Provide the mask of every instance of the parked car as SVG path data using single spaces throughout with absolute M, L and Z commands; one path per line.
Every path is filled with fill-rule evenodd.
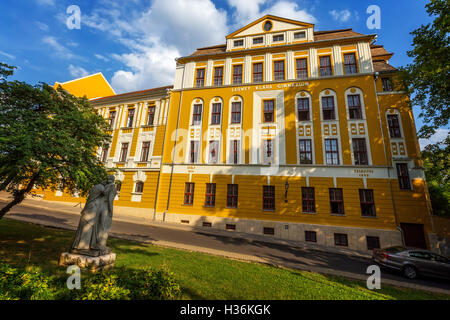
M 383 249 L 373 249 L 373 261 L 383 267 L 401 271 L 406 278 L 414 279 L 419 275 L 450 279 L 450 260 L 445 257 L 428 250 L 413 248 L 408 248 L 400 246 L 396 246 Z

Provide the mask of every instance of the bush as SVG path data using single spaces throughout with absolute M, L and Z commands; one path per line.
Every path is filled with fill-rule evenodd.
M 81 289 L 67 290 L 66 283 L 67 277 L 63 276 L 58 278 L 50 276 L 34 266 L 21 270 L 0 262 L 0 300 L 51 300 L 58 299 L 81 300 L 121 300 L 176 299 L 181 297 L 181 289 L 171 273 L 163 270 L 155 270 L 147 268 L 132 270 L 124 268 L 118 268 L 93 274 L 83 273 L 81 277 Z
M 44 275 L 39 268 L 34 266 L 28 267 L 24 270 L 20 270 L 16 268 L 13 268 L 6 264 L 0 262 L 0 300 L 16 300 L 20 299 L 27 300 L 48 300 L 55 299 L 55 289 L 52 284 L 53 280 L 52 278 Z
M 137 300 L 176 299 L 180 297 L 181 293 L 180 287 L 171 274 L 162 270 L 155 271 L 150 268 L 131 270 L 124 268 L 118 268 L 109 271 L 105 271 L 94 274 L 90 276 L 82 282 L 80 290 L 72 290 L 71 295 L 71 299 L 84 300 Z

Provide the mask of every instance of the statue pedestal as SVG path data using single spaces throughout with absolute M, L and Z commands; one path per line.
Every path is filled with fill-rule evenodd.
M 116 253 L 112 253 L 101 255 L 96 257 L 65 252 L 60 255 L 59 264 L 61 266 L 65 266 L 76 265 L 83 269 L 87 269 L 92 272 L 95 272 L 100 270 L 112 268 L 114 265 L 116 257 Z

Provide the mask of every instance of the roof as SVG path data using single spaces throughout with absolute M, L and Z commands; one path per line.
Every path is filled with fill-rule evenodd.
M 97 73 L 91 75 L 71 80 L 63 83 L 55 82 L 54 86 L 55 90 L 58 86 L 60 86 L 67 91 L 72 94 L 78 97 L 82 97 L 85 96 L 89 99 L 97 98 L 107 96 L 115 95 L 115 92 L 103 75 L 102 73 Z
M 143 90 L 130 92 L 114 95 L 93 99 L 90 100 L 91 104 L 95 105 L 113 103 L 124 102 L 132 100 L 137 100 L 167 93 L 167 90 L 173 89 L 173 85 L 169 85 L 167 86 L 159 87 Z
M 348 29 L 341 29 L 325 31 L 318 31 L 314 32 L 314 41 L 329 40 L 348 38 L 357 36 L 361 36 L 365 35 L 354 31 L 350 28 Z
M 374 60 L 373 63 L 374 70 L 375 72 L 384 73 L 395 72 L 399 70 L 386 62 L 387 61 L 381 60 Z
M 371 45 L 371 52 L 373 60 L 383 60 L 387 62 L 393 55 L 393 53 L 388 52 L 384 47 L 383 45 Z
M 365 35 L 354 31 L 350 28 L 348 29 L 341 29 L 325 31 L 318 31 L 314 32 L 314 42 L 339 39 L 356 37 L 361 36 L 365 36 Z M 226 51 L 226 44 L 222 44 L 218 45 L 198 48 L 189 56 L 195 56 L 212 54 L 225 53 Z

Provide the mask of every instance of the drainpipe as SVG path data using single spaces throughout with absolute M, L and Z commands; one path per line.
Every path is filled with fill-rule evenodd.
M 165 216 L 168 211 L 170 203 L 171 188 L 172 184 L 174 167 L 176 150 L 176 147 L 178 135 L 178 131 L 180 116 L 182 103 L 182 99 L 184 84 L 185 78 L 184 80 L 186 64 L 183 69 L 181 88 L 180 94 L 180 98 L 178 114 L 177 121 L 175 136 L 173 150 L 170 179 L 169 186 L 168 196 L 166 209 L 163 214 L 163 221 L 165 221 Z
M 405 246 L 405 244 L 403 232 L 399 224 L 397 214 L 394 198 L 393 193 L 391 180 L 390 173 L 390 167 L 392 167 L 388 164 L 387 151 L 383 130 L 381 113 L 380 108 L 376 86 L 376 82 L 379 76 L 379 72 L 375 72 L 374 75 L 374 90 L 376 98 L 379 118 L 380 128 L 383 143 L 385 160 L 387 168 L 387 172 L 389 184 L 389 188 L 392 202 L 393 209 L 395 222 L 397 230 L 400 232 L 403 246 Z

